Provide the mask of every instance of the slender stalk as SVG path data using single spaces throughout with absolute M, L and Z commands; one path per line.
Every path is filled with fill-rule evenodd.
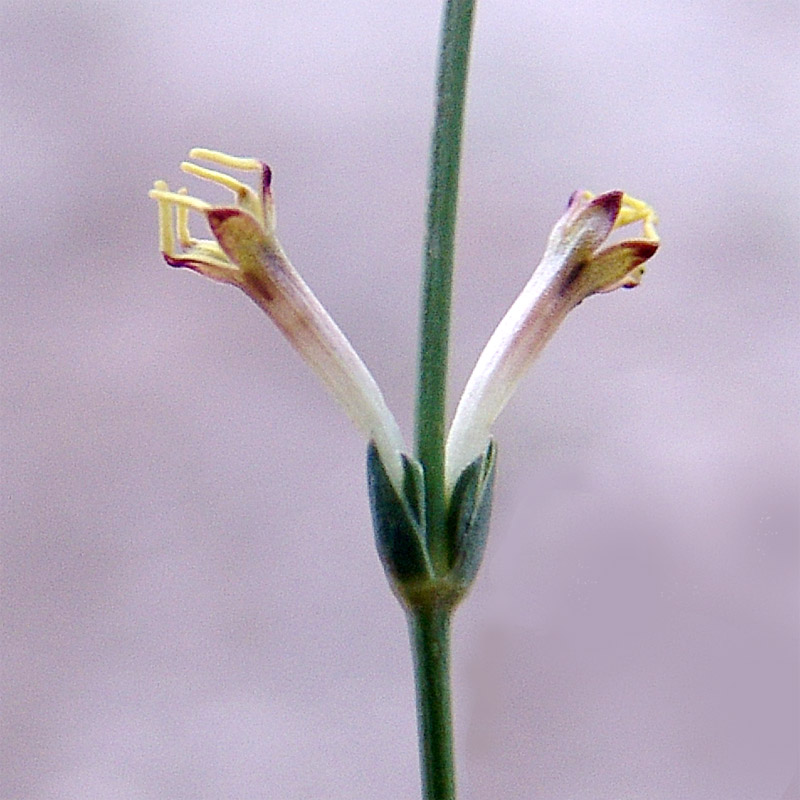
M 446 0 L 444 15 L 437 87 L 437 102 L 432 144 L 422 300 L 418 389 L 416 415 L 416 454 L 425 471 L 426 516 L 425 525 L 428 549 L 435 572 L 442 576 L 448 571 L 445 482 L 446 395 L 452 276 L 460 158 L 469 53 L 475 0 Z M 450 690 L 449 651 L 450 607 L 434 603 L 421 603 L 408 611 L 409 629 L 414 660 L 421 773 L 424 800 L 455 800 L 455 777 Z
M 455 772 L 453 748 L 450 692 L 449 649 L 450 610 L 435 606 L 430 608 L 417 609 L 409 612 L 409 628 L 414 659 L 423 800 L 455 800 Z
M 434 566 L 442 568 L 446 561 L 444 526 L 446 508 L 444 468 L 446 413 L 446 391 L 454 242 L 460 158 L 468 63 L 475 0 L 447 0 L 444 15 L 437 87 L 437 103 L 432 145 L 424 268 L 416 426 L 416 453 L 425 470 L 428 543 Z

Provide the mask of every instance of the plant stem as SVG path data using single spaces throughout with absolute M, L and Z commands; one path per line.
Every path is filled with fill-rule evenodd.
M 437 86 L 437 102 L 432 144 L 424 267 L 416 424 L 416 453 L 425 471 L 428 544 L 434 567 L 445 568 L 447 558 L 444 525 L 446 509 L 444 467 L 446 412 L 446 393 L 453 257 L 461 145 L 469 53 L 475 0 L 447 0 L 445 7 Z
M 417 702 L 417 711 L 423 800 L 455 800 L 455 771 L 453 749 L 450 693 L 449 650 L 450 609 L 438 606 L 409 610 L 409 628 L 414 661 Z
M 461 145 L 469 54 L 475 0 L 446 0 L 444 14 L 437 86 L 437 101 L 432 143 L 423 282 L 418 385 L 416 416 L 416 454 L 425 471 L 425 527 L 428 549 L 435 573 L 443 577 L 449 569 L 448 541 L 446 535 L 445 457 L 446 395 L 453 259 Z M 414 660 L 423 800 L 455 800 L 455 783 L 449 667 L 449 636 L 451 608 L 433 601 L 408 609 L 409 629 Z

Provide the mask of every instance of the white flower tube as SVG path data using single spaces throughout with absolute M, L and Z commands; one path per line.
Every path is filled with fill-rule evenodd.
M 216 281 L 232 284 L 243 290 L 272 320 L 318 376 L 365 436 L 374 441 L 393 484 L 401 490 L 403 478 L 402 453 L 405 449 L 398 425 L 373 377 L 348 340 L 289 261 L 275 234 L 275 215 L 271 189 L 271 171 L 267 165 L 254 159 L 232 157 L 215 151 L 194 149 L 189 157 L 209 161 L 225 167 L 260 173 L 261 184 L 259 192 L 227 174 L 185 162 L 181 166 L 185 172 L 224 186 L 236 195 L 236 206 L 215 206 L 187 195 L 185 189 L 172 193 L 165 182 L 158 180 L 149 195 L 159 203 L 160 245 L 165 260 L 172 266 L 189 268 Z M 215 240 L 198 240 L 189 235 L 188 216 L 191 210 L 204 214 Z
M 459 402 L 448 436 L 446 455 L 446 475 L 448 490 L 452 489 L 462 471 L 487 448 L 491 427 L 510 398 L 523 375 L 570 310 L 591 294 L 637 285 L 643 273 L 642 265 L 658 249 L 658 237 L 655 229 L 656 215 L 649 206 L 620 192 L 611 192 L 595 197 L 585 192 L 573 194 L 566 211 L 551 233 L 543 258 L 525 287 L 497 327 L 479 358 Z M 628 224 L 642 220 L 645 238 L 629 240 L 602 248 L 613 228 Z

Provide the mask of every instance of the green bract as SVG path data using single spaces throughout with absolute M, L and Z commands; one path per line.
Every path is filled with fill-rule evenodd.
M 370 441 L 367 456 L 367 471 L 370 501 L 377 548 L 383 566 L 394 592 L 408 609 L 432 605 L 453 607 L 466 595 L 477 573 L 484 553 L 490 518 L 496 455 L 496 446 L 491 442 L 483 455 L 476 459 L 462 472 L 449 499 L 446 521 L 446 561 L 442 564 L 435 564 L 429 547 L 429 537 L 425 518 L 423 470 L 417 462 L 402 456 L 405 475 L 402 495 L 398 493 L 381 460 L 376 446 Z

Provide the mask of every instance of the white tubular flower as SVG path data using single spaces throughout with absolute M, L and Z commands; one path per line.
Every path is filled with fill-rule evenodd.
M 549 238 L 544 256 L 530 280 L 497 327 L 478 360 L 459 402 L 448 436 L 446 456 L 447 485 L 451 490 L 464 468 L 486 450 L 491 427 L 513 393 L 520 379 L 569 311 L 590 295 L 638 285 L 644 272 L 643 265 L 657 251 L 659 239 L 655 229 L 656 215 L 647 204 L 618 192 L 611 192 L 595 197 L 587 192 L 573 194 L 565 213 L 555 226 Z M 643 224 L 643 237 L 604 246 L 613 229 L 639 221 Z
M 184 162 L 181 166 L 185 172 L 228 188 L 237 196 L 233 206 L 216 206 L 187 195 L 186 188 L 173 193 L 163 181 L 156 182 L 150 196 L 158 202 L 159 212 L 160 245 L 164 258 L 171 266 L 188 268 L 219 282 L 232 284 L 245 292 L 271 319 L 314 371 L 364 435 L 374 441 L 388 474 L 399 491 L 403 483 L 402 453 L 405 449 L 398 425 L 372 375 L 347 339 L 288 260 L 275 234 L 275 214 L 271 188 L 271 171 L 267 165 L 254 159 L 232 157 L 212 150 L 192 149 L 190 158 L 208 161 L 226 168 L 258 173 L 261 182 L 258 191 L 225 173 Z M 190 210 L 204 215 L 215 239 L 194 239 L 189 232 L 188 219 Z

